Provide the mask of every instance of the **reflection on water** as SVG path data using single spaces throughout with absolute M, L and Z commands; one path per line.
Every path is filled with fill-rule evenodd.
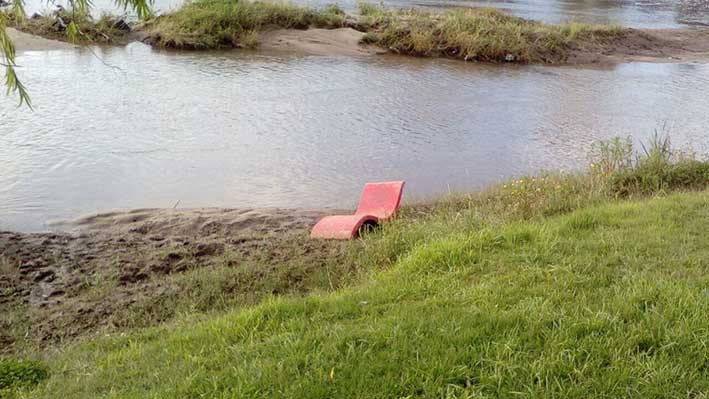
M 474 188 L 510 176 L 546 168 L 575 168 L 583 163 L 592 141 L 619 135 L 649 136 L 655 128 L 668 124 L 675 144 L 691 144 L 699 154 L 709 154 L 706 120 L 709 110 L 709 65 L 629 64 L 610 70 L 534 67 L 488 67 L 454 61 L 383 57 L 361 59 L 249 54 L 242 52 L 200 54 L 156 52 L 138 43 L 100 53 L 110 67 L 86 51 L 23 52 L 18 58 L 24 79 L 31 89 L 36 111 L 19 110 L 8 97 L 0 100 L 0 229 L 42 230 L 48 220 L 72 218 L 85 213 L 121 208 L 173 206 L 179 199 L 181 207 L 214 206 L 352 207 L 365 180 L 406 179 L 409 198 Z
M 571 20 L 598 23 L 620 23 L 626 26 L 648 28 L 672 28 L 687 25 L 709 25 L 709 0 L 382 0 L 385 5 L 399 8 L 422 7 L 483 6 L 497 7 L 522 17 L 554 23 Z M 355 10 L 359 0 L 293 0 L 290 2 L 319 7 L 336 3 L 346 10 Z M 58 4 L 66 5 L 67 0 L 25 0 L 28 13 L 49 9 Z M 113 0 L 96 0 L 94 4 L 95 12 L 124 13 L 123 9 L 117 8 Z M 154 8 L 156 12 L 167 12 L 180 6 L 184 0 L 154 0 Z M 380 3 L 374 0 L 370 3 Z

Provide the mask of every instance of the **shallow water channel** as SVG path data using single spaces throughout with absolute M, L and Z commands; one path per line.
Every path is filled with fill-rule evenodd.
M 585 165 L 591 144 L 596 140 L 629 135 L 641 140 L 664 128 L 677 146 L 690 145 L 701 156 L 709 155 L 708 115 L 709 65 L 631 63 L 603 69 L 531 66 L 487 66 L 455 61 L 382 56 L 366 58 L 308 56 L 238 52 L 184 53 L 157 51 L 137 42 L 123 48 L 23 52 L 18 55 L 21 73 L 32 94 L 35 110 L 17 109 L 14 99 L 0 96 L 0 228 L 27 231 L 52 229 L 51 222 L 102 211 L 143 207 L 354 207 L 361 185 L 368 180 L 406 179 L 408 199 L 477 188 L 504 178 L 545 169 L 575 169 Z

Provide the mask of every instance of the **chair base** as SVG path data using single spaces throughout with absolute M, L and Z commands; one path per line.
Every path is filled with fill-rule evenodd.
M 361 227 L 366 224 L 377 224 L 379 219 L 374 216 L 368 215 L 338 215 L 334 216 L 328 216 L 318 221 L 311 231 L 310 238 L 333 239 L 340 239 L 342 240 L 351 239 L 357 236 Z

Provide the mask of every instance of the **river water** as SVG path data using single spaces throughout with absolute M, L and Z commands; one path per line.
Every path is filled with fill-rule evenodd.
M 669 133 L 676 146 L 690 147 L 701 157 L 709 156 L 708 114 L 709 64 L 669 64 L 629 63 L 603 69 L 532 66 L 488 66 L 441 59 L 430 60 L 388 56 L 366 58 L 306 56 L 241 52 L 185 53 L 158 51 L 137 42 L 121 48 L 20 52 L 21 75 L 31 92 L 35 111 L 17 108 L 13 98 L 0 97 L 0 229 L 31 231 L 53 229 L 51 222 L 103 211 L 144 207 L 353 207 L 363 182 L 387 179 L 406 179 L 408 199 L 472 189 L 509 177 L 546 169 L 576 169 L 584 166 L 593 141 L 629 134 L 642 141 L 659 129 Z

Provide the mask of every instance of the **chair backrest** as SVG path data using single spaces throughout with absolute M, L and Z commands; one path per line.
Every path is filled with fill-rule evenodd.
M 369 215 L 376 216 L 379 220 L 384 220 L 392 217 L 400 206 L 405 181 L 392 181 L 388 182 L 367 183 L 364 187 L 356 213 L 359 215 Z

